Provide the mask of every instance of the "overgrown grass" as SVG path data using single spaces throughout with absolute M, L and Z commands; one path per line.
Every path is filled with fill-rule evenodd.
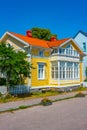
M 32 93 L 32 97 L 45 97 L 55 95 L 61 94 L 57 91 L 48 91 L 43 93 L 39 92 L 34 92 Z
M 85 94 L 81 92 L 80 92 L 76 94 L 75 97 L 85 97 Z
M 79 87 L 77 90 L 73 90 L 78 92 L 79 91 L 87 91 L 87 87 L 81 87 L 83 86 Z
M 23 100 L 25 100 L 35 98 L 45 97 L 50 96 L 61 94 L 57 91 L 50 91 L 52 90 L 45 92 L 44 93 L 40 92 L 34 92 L 27 94 L 22 94 L 15 96 L 7 96 L 9 97 L 5 96 L 3 97 L 2 95 L 0 98 L 0 103 L 4 103 L 12 101 Z
M 86 82 L 87 82 L 87 78 L 83 81 Z
M 4 103 L 12 101 L 23 100 L 28 100 L 34 98 L 40 98 L 40 97 L 44 98 L 49 96 L 53 96 L 61 94 L 62 93 L 63 94 L 66 92 L 61 92 L 57 90 L 59 89 L 55 89 L 53 88 L 47 91 L 41 92 L 34 92 L 27 94 L 23 94 L 15 96 L 8 95 L 4 96 L 0 95 L 0 103 Z M 71 91 L 74 92 L 78 92 L 83 91 L 87 91 L 87 88 L 83 87 L 80 87 L 76 90 Z

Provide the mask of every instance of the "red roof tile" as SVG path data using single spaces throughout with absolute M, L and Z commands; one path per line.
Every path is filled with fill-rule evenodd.
M 15 34 L 17 33 L 10 32 L 11 34 L 20 39 L 23 40 L 23 41 L 28 43 L 32 45 L 33 46 L 37 46 L 41 47 L 46 48 L 56 47 L 59 46 L 68 40 L 70 39 L 68 38 L 60 40 L 52 41 L 48 41 L 35 38 L 26 36 L 19 34 Z
M 53 41 L 52 40 L 49 44 L 50 47 L 55 47 L 59 46 L 65 42 L 69 40 L 69 38 L 67 38 L 65 39 Z

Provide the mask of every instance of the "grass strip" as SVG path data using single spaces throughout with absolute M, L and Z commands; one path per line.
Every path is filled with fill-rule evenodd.
M 0 115 L 2 113 L 9 112 L 13 113 L 15 111 L 23 109 L 31 108 L 32 107 L 41 105 L 41 103 L 36 103 L 38 104 L 28 105 L 22 105 L 16 108 L 7 109 L 7 110 L 0 111 Z M 70 99 L 76 98 L 78 97 L 72 96 L 70 97 L 69 97 L 58 99 L 52 100 L 52 102 L 56 102 Z M 87 96 L 87 94 L 84 95 Z M 78 98 L 80 98 L 79 96 Z
M 2 113 L 9 112 L 13 113 L 15 111 L 22 109 L 30 108 L 36 106 L 40 105 L 40 103 L 36 104 L 30 105 L 23 105 L 16 108 L 12 108 L 5 110 L 0 111 L 0 115 Z

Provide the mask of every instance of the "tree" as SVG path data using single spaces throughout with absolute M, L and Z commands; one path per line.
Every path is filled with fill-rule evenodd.
M 27 77 L 31 77 L 30 76 L 32 65 L 25 59 L 27 58 L 27 54 L 26 53 L 21 51 L 15 52 L 14 48 L 13 48 L 10 46 L 8 45 L 7 47 L 5 43 L 1 43 L 0 46 L 0 68 L 1 74 L 2 72 L 5 76 L 6 80 L 7 91 L 8 91 L 10 86 L 13 85 L 17 84 L 21 84 L 21 83 L 23 80 L 24 79 Z
M 39 28 L 35 27 L 37 28 L 33 28 L 31 29 L 32 33 L 32 36 L 39 39 L 50 40 L 51 36 L 55 36 L 57 39 L 57 35 L 56 34 L 52 34 L 50 30 L 48 29 Z

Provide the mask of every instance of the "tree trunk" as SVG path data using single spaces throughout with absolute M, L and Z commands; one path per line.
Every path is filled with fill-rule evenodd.
M 10 81 L 9 73 L 8 75 L 7 73 L 6 80 L 6 81 L 7 93 L 9 93 Z

